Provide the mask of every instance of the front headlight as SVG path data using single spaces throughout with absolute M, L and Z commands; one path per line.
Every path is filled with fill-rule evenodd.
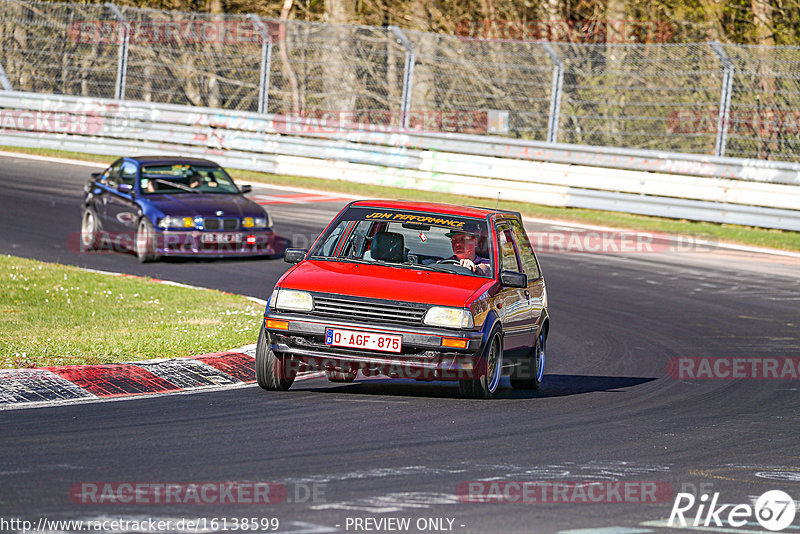
M 463 328 L 461 329 L 472 328 L 474 325 L 472 315 L 468 309 L 461 308 L 441 307 L 432 307 L 426 313 L 423 320 L 423 323 L 430 326 L 435 326 L 451 328 Z
M 158 221 L 158 226 L 162 228 L 195 228 L 195 218 L 191 217 L 181 217 L 167 216 Z
M 313 299 L 312 295 L 306 292 L 286 289 L 275 290 L 277 291 L 273 295 L 275 298 L 275 305 L 276 309 L 281 309 L 299 311 L 313 311 Z
M 242 219 L 242 228 L 267 228 L 269 223 L 268 217 L 246 217 Z

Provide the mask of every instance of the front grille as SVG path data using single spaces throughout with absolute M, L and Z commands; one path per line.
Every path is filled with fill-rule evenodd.
M 234 230 L 238 229 L 239 225 L 239 220 L 235 218 L 204 218 L 204 228 L 207 230 L 211 230 L 213 231 L 222 229 L 225 230 Z
M 332 318 L 350 321 L 364 321 L 370 323 L 388 323 L 414 325 L 421 325 L 424 314 L 427 310 L 427 306 L 419 304 L 367 299 L 359 300 L 347 297 L 315 296 L 313 315 L 321 317 Z

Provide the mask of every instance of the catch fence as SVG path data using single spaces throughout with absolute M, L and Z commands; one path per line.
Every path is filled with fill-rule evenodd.
M 252 15 L 218 15 L 103 5 L 0 0 L 0 88 L 7 90 L 184 105 L 310 118 L 329 123 L 363 124 L 365 129 L 404 127 L 427 132 L 486 134 L 534 141 L 655 150 L 745 158 L 797 161 L 800 154 L 800 48 L 704 43 L 562 43 L 539 41 L 478 39 L 382 27 L 339 25 L 265 19 Z

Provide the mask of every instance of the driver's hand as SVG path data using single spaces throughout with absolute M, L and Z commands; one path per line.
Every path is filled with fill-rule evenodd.
M 474 272 L 476 271 L 476 266 L 472 260 L 468 259 L 460 259 L 459 264 L 463 267 L 467 268 Z

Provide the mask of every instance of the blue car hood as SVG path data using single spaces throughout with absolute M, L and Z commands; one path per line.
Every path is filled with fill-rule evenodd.
M 148 202 L 153 206 L 166 215 L 180 216 L 225 217 L 241 217 L 250 216 L 255 217 L 264 215 L 264 210 L 256 203 L 239 195 L 233 194 L 207 194 L 181 193 L 179 194 L 167 194 L 149 195 Z M 221 216 L 216 212 L 222 211 Z

